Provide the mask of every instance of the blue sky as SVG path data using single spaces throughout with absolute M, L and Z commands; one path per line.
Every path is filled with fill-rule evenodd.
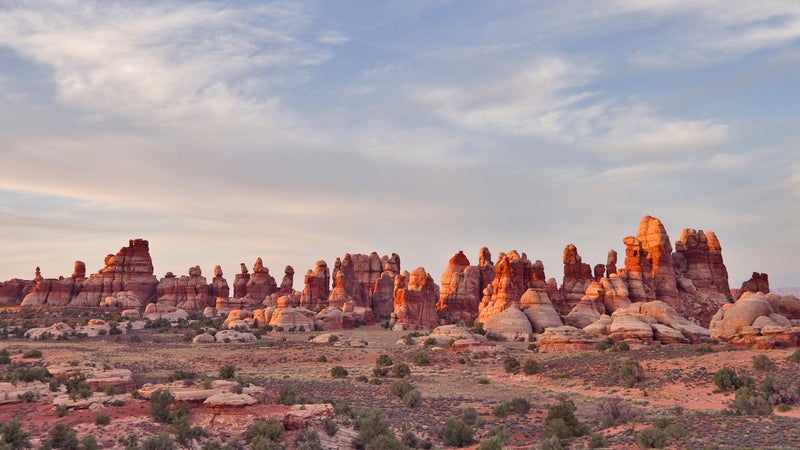
M 213 264 L 221 264 L 228 277 L 260 256 L 275 274 L 291 263 L 301 277 L 319 258 L 331 262 L 345 253 L 399 253 L 405 269 L 424 266 L 437 280 L 451 255 L 462 248 L 473 261 L 484 244 L 494 253 L 516 249 L 544 262 L 548 276 L 562 278 L 561 253 L 566 244 L 574 242 L 586 263 L 603 263 L 610 247 L 623 254 L 622 237 L 635 233 L 642 214 L 660 217 L 674 242 L 684 227 L 716 231 L 734 287 L 754 271 L 769 272 L 773 286 L 800 286 L 795 260 L 800 251 L 800 133 L 799 129 L 800 3 L 780 1 L 519 1 L 163 2 L 9 1 L 0 5 L 0 132 L 3 175 L 0 179 L 0 279 L 31 277 L 37 264 L 46 276 L 70 275 L 73 260 L 84 260 L 92 273 L 102 266 L 103 257 L 138 236 L 149 240 L 158 276 L 170 270 L 181 275 L 197 263 L 210 275 Z

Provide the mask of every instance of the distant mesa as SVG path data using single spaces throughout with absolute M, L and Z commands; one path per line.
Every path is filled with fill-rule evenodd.
M 494 262 L 489 248 L 479 248 L 474 264 L 463 251 L 456 252 L 445 267 L 438 284 L 423 267 L 403 272 L 398 254 L 389 255 L 346 253 L 331 265 L 321 259 L 303 274 L 302 289 L 296 288 L 295 269 L 286 265 L 278 280 L 260 257 L 250 266 L 242 262 L 230 286 L 220 266 L 215 266 L 210 283 L 199 266 L 189 267 L 185 276 L 167 272 L 160 280 L 154 275 L 148 240 L 134 239 L 116 253 L 105 256 L 104 267 L 87 277 L 85 263 L 76 260 L 71 277 L 47 278 L 37 266 L 31 280 L 13 279 L 0 283 L 0 306 L 119 309 L 126 317 L 177 320 L 195 312 L 208 317 L 227 316 L 223 327 L 245 333 L 224 339 L 249 340 L 247 329 L 269 328 L 277 330 L 337 330 L 378 322 L 395 329 L 422 330 L 450 324 L 483 325 L 485 331 L 500 338 L 533 340 L 548 349 L 577 349 L 589 347 L 597 340 L 610 339 L 634 344 L 700 342 L 716 339 L 739 345 L 753 345 L 761 347 L 797 345 L 800 332 L 800 288 L 778 295 L 771 293 L 767 274 L 756 272 L 736 290 L 731 290 L 719 240 L 714 232 L 685 228 L 673 245 L 660 219 L 647 215 L 641 218 L 636 234 L 622 238 L 624 260 L 620 268 L 617 250 L 610 249 L 605 262 L 592 265 L 583 261 L 577 246 L 569 242 L 562 253 L 563 271 L 560 284 L 546 273 L 542 262 L 514 249 L 498 253 Z M 197 342 L 217 342 L 220 334 L 198 335 Z

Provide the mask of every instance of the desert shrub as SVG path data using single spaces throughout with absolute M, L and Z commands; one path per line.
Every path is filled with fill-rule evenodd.
M 475 381 L 479 384 L 481 384 L 485 385 L 490 383 L 489 379 L 488 379 L 484 377 L 480 377 Z
M 94 423 L 95 425 L 104 426 L 110 424 L 110 417 L 106 414 L 97 414 L 94 419 Z
M 410 408 L 416 408 L 422 404 L 422 397 L 420 393 L 416 389 L 412 389 L 412 390 L 403 395 L 402 400 L 405 405 Z
M 64 405 L 58 405 L 56 408 L 56 412 L 58 417 L 62 417 L 66 416 L 69 411 L 69 409 Z
M 40 358 L 42 357 L 42 353 L 40 350 L 36 349 L 32 349 L 25 351 L 23 354 L 23 358 L 30 359 Z
M 170 382 L 181 380 L 195 380 L 198 376 L 197 372 L 191 371 L 177 370 L 172 373 L 168 378 Z
M 416 448 L 419 443 L 419 439 L 414 432 L 408 430 L 403 433 L 400 439 L 400 442 L 407 447 L 412 448 Z
M 79 442 L 75 431 L 68 425 L 61 423 L 54 426 L 50 431 L 46 440 L 42 443 L 42 447 L 48 448 L 78 450 L 79 446 Z
M 777 368 L 775 362 L 770 359 L 767 355 L 760 354 L 752 356 L 752 365 L 755 370 L 764 371 L 773 371 Z
M 590 436 L 588 446 L 589 449 L 608 448 L 608 443 L 605 437 L 601 433 L 597 433 Z
M 436 345 L 437 343 L 436 339 L 432 337 L 428 337 L 423 343 L 424 347 L 431 347 Z
M 477 411 L 472 407 L 466 407 L 468 408 L 463 408 L 460 412 L 459 418 L 466 424 L 471 426 L 475 426 L 480 422 L 480 417 Z
M 24 382 L 40 381 L 47 384 L 53 377 L 45 367 L 17 367 L 5 374 L 5 380 L 14 383 L 21 381 Z
M 668 443 L 685 439 L 689 433 L 685 429 L 672 423 L 671 419 L 664 417 L 656 419 L 652 425 L 644 428 L 634 435 L 634 439 L 641 448 L 661 448 L 667 445 Z
M 11 363 L 10 355 L 7 348 L 2 348 L 4 349 L 0 349 L 0 364 L 4 365 L 9 364 Z
M 232 364 L 223 364 L 219 369 L 218 374 L 221 379 L 232 379 L 235 377 L 235 373 L 236 367 Z
M 390 426 L 390 422 L 385 418 L 381 409 L 377 408 L 372 408 L 359 413 L 354 424 L 358 433 L 353 439 L 351 444 L 355 449 L 360 450 L 386 448 L 398 448 L 403 445 L 397 440 L 395 435 Z
M 758 416 L 772 415 L 772 404 L 764 393 L 759 392 L 747 386 L 743 386 L 736 390 L 734 400 L 730 407 L 736 415 Z
M 402 398 L 408 393 L 414 389 L 413 385 L 407 381 L 403 380 L 393 381 L 390 385 L 390 393 L 397 397 Z
M 324 355 L 320 355 L 317 359 L 318 362 L 323 363 L 327 363 L 327 357 Z
M 369 380 L 369 383 L 373 385 L 380 385 L 383 383 L 381 379 L 376 377 Z
M 540 372 L 541 370 L 539 363 L 535 360 L 531 359 L 527 359 L 522 366 L 522 370 L 526 375 L 530 375 L 535 374 Z
M 545 428 L 544 433 L 545 437 L 557 436 L 560 439 L 567 439 L 574 437 L 582 436 L 588 433 L 588 427 L 577 419 L 574 414 L 577 409 L 573 401 L 562 395 L 558 396 L 559 402 L 548 407 L 548 413 L 544 422 Z
M 606 338 L 605 340 L 599 342 L 595 345 L 595 349 L 602 352 L 610 348 L 614 345 L 614 341 L 610 338 Z
M 319 436 L 315 430 L 310 428 L 305 428 L 297 433 L 295 437 L 295 448 L 298 450 L 323 450 L 323 448 L 320 441 Z
M 556 436 L 550 436 L 543 438 L 538 447 L 539 450 L 560 450 L 564 449 L 563 445 L 561 444 L 561 440 Z
M 26 392 L 17 395 L 17 398 L 21 400 L 25 403 L 29 403 L 33 402 L 36 398 L 37 394 L 32 391 L 24 391 Z
M 482 323 L 478 321 L 474 321 L 472 327 L 468 330 L 476 334 L 485 335 L 485 332 L 486 333 Z
M 372 371 L 373 376 L 378 377 L 382 377 L 387 375 L 389 371 L 389 368 L 385 367 L 378 366 L 373 368 Z
M 289 406 L 297 403 L 296 392 L 293 387 L 282 387 L 276 400 L 276 403 L 287 405 Z
M 791 406 L 787 404 L 783 403 L 776 405 L 776 409 L 781 412 L 786 412 L 790 410 L 791 410 Z
M 637 382 L 642 380 L 644 376 L 644 372 L 637 360 L 629 359 L 623 360 L 612 360 L 609 364 L 610 369 L 618 375 L 622 380 L 626 387 L 633 387 Z
M 492 409 L 492 414 L 496 417 L 500 418 L 504 418 L 508 416 L 511 412 L 511 408 L 508 402 L 503 402 L 494 406 Z
M 800 349 L 799 349 L 797 350 L 796 350 L 787 358 L 790 362 L 799 363 L 800 363 Z
M 503 362 L 505 371 L 509 373 L 518 373 L 520 369 L 521 364 L 516 358 L 512 357 L 506 357 Z
M 714 349 L 711 345 L 707 344 L 702 344 L 695 347 L 695 352 L 701 355 L 707 354 L 714 353 Z
M 392 366 L 392 376 L 396 378 L 406 378 L 410 376 L 411 372 L 410 368 L 407 364 L 403 363 L 398 363 Z
M 247 427 L 243 436 L 248 444 L 256 442 L 259 438 L 274 442 L 278 442 L 285 432 L 285 429 L 280 421 L 274 417 L 267 420 L 257 420 Z
M 409 360 L 414 364 L 420 366 L 430 365 L 430 360 L 425 352 L 417 352 L 410 355 Z
M 338 431 L 338 424 L 335 419 L 331 418 L 326 418 L 323 423 L 323 426 L 326 433 L 327 434 L 332 437 L 336 435 Z
M 365 375 L 360 375 L 355 378 L 355 381 L 363 383 L 367 383 L 369 382 L 369 378 Z
M 504 443 L 500 438 L 495 436 L 496 437 L 491 437 L 484 440 L 479 444 L 476 450 L 502 450 Z
M 175 443 L 168 433 L 160 433 L 156 435 L 150 436 L 143 440 L 140 449 L 143 450 L 172 450 L 176 448 Z
M 75 371 L 64 383 L 69 397 L 74 400 L 78 398 L 87 398 L 92 395 L 92 391 L 86 381 L 86 376 L 79 371 Z
M 80 440 L 79 445 L 79 450 L 99 450 L 100 448 L 98 443 L 96 439 L 93 435 L 86 435 Z
M 349 373 L 344 367 L 340 366 L 335 366 L 331 368 L 331 376 L 334 378 L 346 378 L 349 374 Z
M 753 387 L 754 385 L 754 380 L 746 375 L 737 375 L 735 371 L 731 368 L 726 366 L 718 370 L 714 375 L 714 383 L 716 384 L 720 391 L 734 390 L 744 386 Z
M 205 434 L 205 430 L 200 426 L 192 426 L 190 422 L 190 408 L 185 404 L 172 413 L 171 421 L 173 433 L 178 444 L 183 447 L 192 447 L 192 442 L 197 439 L 201 438 Z
M 474 443 L 473 431 L 472 428 L 459 419 L 454 417 L 450 417 L 446 421 L 441 431 L 440 437 L 445 445 L 453 447 L 463 447 Z
M 633 418 L 634 412 L 631 408 L 622 398 L 616 397 L 612 397 L 601 400 L 599 403 L 599 408 L 601 415 L 601 424 L 603 428 L 606 428 L 619 425 L 626 423 Z
M 513 413 L 520 415 L 525 415 L 530 411 L 531 407 L 530 403 L 526 399 L 517 397 L 509 401 L 509 405 Z
M 393 362 L 390 357 L 386 354 L 380 354 L 378 358 L 376 360 L 376 366 L 378 367 L 389 366 L 393 365 Z
M 21 421 L 17 418 L 13 418 L 4 424 L 0 424 L 0 448 L 17 449 L 30 447 L 29 434 L 23 430 Z
M 792 377 L 782 377 L 775 379 L 768 377 L 759 385 L 759 390 L 768 396 L 772 404 L 796 404 L 800 403 L 800 379 Z
M 175 398 L 169 390 L 163 389 L 157 389 L 152 395 L 150 401 L 150 414 L 156 422 L 163 423 L 169 423 L 171 418 L 170 406 L 175 402 Z

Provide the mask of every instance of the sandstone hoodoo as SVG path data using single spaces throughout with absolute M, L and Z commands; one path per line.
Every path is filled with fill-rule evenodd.
M 610 249 L 604 265 L 584 262 L 575 244 L 566 245 L 563 252 L 564 275 L 561 285 L 546 276 L 543 263 L 515 250 L 497 254 L 496 264 L 486 246 L 479 249 L 475 266 L 462 250 L 454 254 L 443 271 L 440 288 L 423 268 L 401 273 L 399 255 L 348 254 L 336 259 L 332 271 L 323 259 L 305 273 L 302 293 L 294 289 L 294 267 L 286 265 L 279 285 L 261 258 L 257 258 L 250 272 L 243 262 L 233 282 L 233 296 L 220 266 L 215 266 L 210 284 L 199 266 L 189 267 L 187 275 L 177 276 L 169 271 L 160 281 L 154 276 L 148 241 L 138 238 L 105 259 L 105 267 L 87 278 L 85 264 L 76 260 L 70 277 L 46 278 L 37 267 L 32 280 L 10 280 L 0 284 L 0 305 L 48 307 L 102 307 L 124 310 L 129 317 L 142 312 L 152 320 L 185 318 L 190 311 L 201 311 L 205 317 L 224 316 L 238 310 L 248 317 L 229 321 L 227 326 L 256 328 L 275 323 L 282 329 L 345 329 L 379 320 L 399 329 L 424 329 L 447 324 L 481 323 L 502 335 L 522 337 L 530 326 L 532 338 L 557 328 L 561 330 L 547 335 L 565 349 L 566 335 L 579 347 L 590 340 L 562 325 L 616 340 L 643 343 L 701 342 L 708 336 L 702 331 L 711 325 L 715 338 L 742 345 L 789 345 L 794 342 L 791 321 L 800 319 L 800 300 L 789 296 L 767 296 L 772 312 L 754 317 L 748 325 L 728 325 L 739 310 L 754 302 L 751 296 L 739 307 L 733 302 L 720 242 L 714 232 L 685 228 L 672 246 L 662 221 L 652 216 L 642 216 L 636 235 L 624 237 L 625 265 L 619 269 L 616 250 Z M 770 292 L 767 274 L 757 273 L 743 283 L 736 298 Z

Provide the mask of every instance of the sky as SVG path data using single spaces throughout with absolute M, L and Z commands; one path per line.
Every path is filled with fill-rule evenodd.
M 70 276 L 74 260 L 84 261 L 90 274 L 131 238 L 149 239 L 156 274 L 184 274 L 196 263 L 210 279 L 217 263 L 231 282 L 242 261 L 250 267 L 258 256 L 278 276 L 288 263 L 296 269 L 295 287 L 302 288 L 302 275 L 322 258 L 330 264 L 345 253 L 399 253 L 404 270 L 423 266 L 438 281 L 451 255 L 462 249 L 475 265 L 479 248 L 487 245 L 494 255 L 514 249 L 544 262 L 547 276 L 561 280 L 563 247 L 575 243 L 585 263 L 605 263 L 609 248 L 624 254 L 623 236 L 635 235 L 643 214 L 660 218 L 674 243 L 684 227 L 716 231 L 733 288 L 757 271 L 769 273 L 772 287 L 800 286 L 800 127 L 800 1 L 738 0 L 452 1 L 444 0 L 324 1 L 177 1 L 5 0 L 0 6 L 0 280 L 32 277 L 37 264 L 45 277 Z

